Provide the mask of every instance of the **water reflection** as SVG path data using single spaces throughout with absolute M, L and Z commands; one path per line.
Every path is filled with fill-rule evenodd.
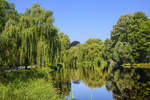
M 92 100 L 97 100 L 102 99 L 113 100 L 150 100 L 150 70 L 148 69 L 114 69 L 110 67 L 103 69 L 102 69 L 98 67 L 87 67 L 89 68 L 84 67 L 80 67 L 77 69 L 62 68 L 61 70 L 51 73 L 51 76 L 54 83 L 53 82 L 54 87 L 58 90 L 59 97 L 62 98 L 68 97 L 72 98 L 72 93 L 73 93 L 76 100 L 90 100 L 92 96 Z
M 107 80 L 108 81 L 110 82 L 108 83 L 112 83 L 108 86 L 110 91 L 111 90 L 112 90 L 114 99 L 117 100 L 150 100 L 150 70 L 148 69 L 119 69 L 112 71 L 112 74 L 111 72 Z

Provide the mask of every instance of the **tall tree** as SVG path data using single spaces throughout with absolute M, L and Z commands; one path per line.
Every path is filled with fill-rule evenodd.
M 148 43 L 148 42 L 147 38 L 145 42 L 145 37 L 147 37 L 149 33 L 148 32 L 147 33 L 146 31 L 147 35 L 144 35 L 146 30 L 147 31 L 148 31 L 148 28 L 143 28 L 143 26 L 145 26 L 149 27 L 148 24 L 146 25 L 143 24 L 145 23 L 149 23 L 146 21 L 148 21 L 148 17 L 142 12 L 138 12 L 133 14 L 128 14 L 120 17 L 116 25 L 115 24 L 111 33 L 111 39 L 113 43 L 112 48 L 115 48 L 115 44 L 116 45 L 118 41 L 123 42 L 129 43 L 132 49 L 132 51 L 131 55 L 133 56 L 135 62 L 145 62 L 148 56 L 145 55 L 147 55 L 144 50 L 145 50 L 146 47 L 148 47 L 148 44 L 147 46 L 141 45 L 139 44 L 143 44 Z
M 19 60 L 19 65 L 22 65 L 28 67 L 26 66 L 35 64 L 42 65 L 47 65 L 54 64 L 58 62 L 59 51 L 60 45 L 58 34 L 58 29 L 54 26 L 52 22 L 53 22 L 52 12 L 51 11 L 42 9 L 38 4 L 34 4 L 32 8 L 26 10 L 25 14 L 20 14 L 18 20 L 12 20 L 14 19 L 9 20 L 6 24 L 3 32 L 2 35 L 3 36 L 7 37 L 9 40 L 13 40 L 16 46 L 17 55 L 16 53 L 15 55 L 18 62 Z

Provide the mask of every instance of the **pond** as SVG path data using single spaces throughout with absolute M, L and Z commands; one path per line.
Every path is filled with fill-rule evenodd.
M 55 87 L 58 92 L 59 97 L 64 100 L 150 100 L 150 70 L 148 69 L 120 69 L 114 68 L 116 69 L 108 68 L 102 69 L 98 67 L 92 67 L 88 68 L 80 67 L 76 69 L 74 69 L 64 68 L 58 71 L 51 73 L 52 78 L 53 82 L 53 86 Z

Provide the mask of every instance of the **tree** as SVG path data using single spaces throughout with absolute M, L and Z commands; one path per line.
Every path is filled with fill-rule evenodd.
M 71 49 L 67 50 L 66 54 L 67 58 L 68 58 L 66 62 L 70 65 L 68 66 L 74 66 L 76 67 L 82 65 L 89 67 L 94 66 L 92 65 L 99 66 L 103 66 L 103 56 L 102 52 L 103 54 L 104 43 L 99 39 L 91 39 L 93 38 L 89 39 L 83 44 L 79 44 L 70 48 Z
M 132 14 L 126 14 L 128 15 L 121 16 L 118 20 L 117 25 L 116 23 L 113 27 L 113 29 L 111 33 L 111 39 L 113 42 L 113 48 L 115 46 L 118 41 L 125 42 L 129 42 L 128 39 L 129 41 L 128 36 L 130 29 L 129 29 L 132 24 L 134 21 L 133 17 L 135 16 Z
M 133 54 L 137 56 L 136 57 L 135 59 L 139 62 L 150 62 L 150 20 L 148 20 L 140 24 L 140 29 L 138 33 L 136 35 L 136 41 L 133 45 L 133 51 L 134 49 Z
M 149 43 L 148 42 L 147 38 L 145 42 L 145 38 L 144 36 L 148 37 L 147 36 L 149 35 L 143 35 L 146 33 L 142 31 L 146 31 L 149 29 L 147 28 L 143 28 L 144 24 L 141 23 L 146 23 L 148 21 L 148 17 L 142 12 L 138 12 L 133 14 L 128 14 L 120 17 L 116 25 L 115 24 L 111 33 L 111 37 L 112 43 L 113 43 L 112 48 L 115 48 L 116 44 L 120 41 L 121 42 L 125 42 L 130 45 L 130 46 L 132 50 L 131 55 L 132 55 L 135 62 L 137 63 L 142 62 L 146 62 L 148 58 L 149 57 L 145 55 L 147 55 L 144 50 L 145 50 L 146 47 L 149 47 L 149 45 L 145 46 L 141 44 L 145 43 Z M 148 24 L 147 27 L 149 27 Z
M 68 59 L 66 57 L 66 52 L 70 47 L 70 40 L 68 36 L 68 35 L 65 34 L 61 32 L 61 33 L 58 34 L 60 42 L 60 46 L 61 44 L 60 49 L 61 52 L 60 57 L 60 62 L 64 62 L 64 59 Z
M 32 65 L 36 64 L 41 65 L 47 65 L 54 64 L 58 62 L 58 58 L 60 45 L 58 34 L 58 30 L 52 23 L 52 12 L 47 10 L 42 9 L 38 4 L 34 4 L 32 8 L 26 10 L 25 14 L 21 14 L 19 15 L 19 19 L 17 20 L 10 19 L 6 24 L 2 34 L 1 35 L 7 38 L 9 39 L 7 40 L 13 40 L 13 44 L 17 45 L 16 46 L 15 50 L 17 53 L 18 54 L 12 53 L 12 55 L 16 55 L 16 58 L 19 63 L 18 66 L 20 65 L 25 66 Z M 7 41 L 10 42 L 12 41 Z M 7 59 L 10 60 L 12 59 Z
M 89 39 L 84 43 L 83 48 L 84 46 L 83 50 L 84 60 L 82 61 L 87 62 L 94 63 L 99 66 L 101 63 L 103 57 L 102 56 L 104 45 L 104 43 L 99 39 L 93 39 L 91 38 Z
M 15 10 L 14 4 L 11 4 L 9 3 L 5 0 L 0 0 L 0 35 L 3 30 L 7 21 L 10 19 L 16 19 L 17 15 L 17 12 Z
M 16 49 L 16 45 L 13 39 L 9 39 L 6 37 L 2 37 L 1 35 L 0 40 L 0 70 L 4 70 L 6 68 L 11 68 L 16 67 L 17 62 L 16 55 L 17 54 Z
M 79 44 L 81 43 L 79 41 L 73 41 L 70 46 L 72 47 L 73 46 L 77 46 L 75 45 Z
M 116 64 L 122 65 L 120 64 L 127 63 L 133 63 L 133 58 L 131 54 L 132 53 L 132 49 L 129 43 L 123 42 L 125 43 L 121 42 L 117 42 L 117 44 L 115 46 L 113 53 L 112 59 L 116 62 L 118 63 Z

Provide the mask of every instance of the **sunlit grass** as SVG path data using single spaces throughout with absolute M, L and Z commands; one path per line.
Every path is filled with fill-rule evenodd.
M 50 69 L 46 68 L 42 68 L 34 70 L 19 71 L 15 72 L 7 73 L 6 77 L 9 79 L 1 80 L 0 87 L 0 100 L 58 100 L 57 95 L 55 90 L 52 86 L 51 81 L 48 79 L 50 78 L 48 74 L 48 73 Z

